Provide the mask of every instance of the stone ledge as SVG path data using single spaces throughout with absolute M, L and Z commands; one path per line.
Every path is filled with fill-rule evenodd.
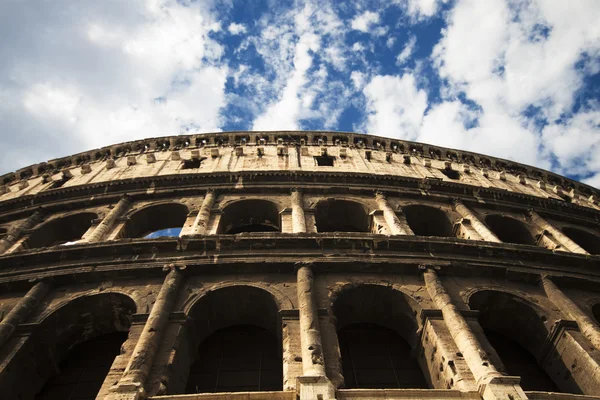
M 600 400 L 600 396 L 596 396 L 582 395 L 562 393 L 551 392 L 527 391 L 526 390 L 526 394 L 529 400 Z
M 336 394 L 337 400 L 348 400 L 353 399 L 358 400 L 381 399 L 389 400 L 402 399 L 432 399 L 436 400 L 455 399 L 481 400 L 478 392 L 463 392 L 456 390 L 434 389 L 339 389 Z
M 270 392 L 247 392 L 225 393 L 212 393 L 196 394 L 176 395 L 156 396 L 148 397 L 148 400 L 295 400 L 296 395 L 295 391 L 274 391 Z

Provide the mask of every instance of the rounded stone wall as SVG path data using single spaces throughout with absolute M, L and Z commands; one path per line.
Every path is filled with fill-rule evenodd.
M 600 396 L 600 208 L 597 189 L 533 167 L 478 154 L 374 136 L 332 132 L 235 132 L 154 138 L 115 145 L 23 168 L 0 178 L 0 389 L 4 399 L 415 399 L 561 399 Z

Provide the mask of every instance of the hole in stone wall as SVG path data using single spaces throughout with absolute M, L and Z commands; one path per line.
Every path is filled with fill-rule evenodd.
M 72 176 L 64 175 L 58 180 L 53 181 L 51 185 L 47 188 L 50 189 L 56 189 L 61 187 L 72 178 Z
M 53 246 L 75 242 L 79 240 L 86 232 L 90 227 L 94 219 L 98 218 L 97 214 L 93 213 L 80 213 L 54 219 L 38 227 L 30 236 L 26 241 L 25 247 L 30 248 L 37 248 Z
M 233 234 L 255 232 L 276 232 L 280 231 L 280 218 L 277 206 L 272 202 L 265 200 L 243 200 L 230 204 L 224 208 L 219 226 L 218 233 Z
M 460 174 L 458 171 L 451 169 L 446 168 L 446 169 L 441 170 L 441 171 L 444 175 L 450 179 L 455 180 L 460 180 Z
M 317 231 L 320 232 L 370 232 L 370 219 L 368 214 L 363 205 L 359 203 L 345 200 L 327 199 L 329 200 L 320 201 L 317 205 L 315 215 Z
M 78 344 L 71 348 L 67 356 L 59 365 L 59 373 L 48 380 L 41 392 L 36 396 L 36 400 L 81 399 L 94 399 L 98 393 L 114 360 L 120 353 L 120 347 L 127 338 L 127 333 L 123 332 L 108 333 Z
M 333 167 L 335 158 L 334 156 L 315 156 L 314 158 L 317 163 L 318 166 L 329 166 Z
M 506 243 L 510 243 L 531 245 L 535 245 L 535 240 L 524 223 L 515 219 L 494 214 L 485 217 L 485 222 L 501 241 Z
M 454 237 L 452 226 L 445 212 L 439 209 L 432 207 L 420 205 L 410 205 L 402 208 L 410 227 L 416 235 L 421 236 Z
M 600 303 L 598 303 L 592 306 L 592 313 L 597 322 L 600 324 Z
M 187 218 L 188 209 L 185 205 L 177 203 L 168 203 L 149 206 L 142 209 L 132 214 L 127 221 L 123 230 L 120 234 L 120 238 L 154 238 L 164 236 L 173 236 L 178 235 Z
M 282 378 L 281 359 L 277 337 L 265 329 L 250 325 L 236 325 L 215 332 L 202 342 L 199 348 L 197 361 L 191 367 L 185 393 L 235 392 L 250 391 L 277 391 L 282 390 Z
M 206 159 L 207 158 L 197 158 L 199 159 L 195 159 L 183 160 L 182 167 L 181 169 L 195 169 L 200 168 L 202 161 Z
M 566 235 L 580 246 L 590 254 L 600 254 L 600 237 L 589 232 L 574 228 L 568 227 L 561 229 Z

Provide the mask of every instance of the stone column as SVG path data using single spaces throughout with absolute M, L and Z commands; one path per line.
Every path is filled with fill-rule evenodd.
M 437 307 L 441 309 L 445 324 L 476 380 L 480 393 L 485 400 L 512 399 L 526 399 L 527 397 L 520 386 L 518 377 L 508 377 L 499 372 L 487 357 L 485 350 L 469 326 L 464 317 L 453 303 L 436 272 L 431 269 L 425 269 L 424 278 L 427 290 Z
M 109 231 L 113 228 L 116 221 L 119 218 L 127 211 L 131 204 L 131 199 L 128 195 L 123 195 L 115 206 L 105 217 L 98 225 L 96 228 L 90 235 L 85 242 L 91 243 L 95 243 L 101 241 Z
M 43 299 L 49 292 L 52 288 L 52 283 L 48 280 L 41 280 L 32 287 L 26 294 L 13 308 L 0 323 L 0 349 L 9 340 L 19 324 L 24 322 L 30 314 L 32 310 L 38 306 Z
M 18 226 L 13 228 L 7 233 L 6 237 L 0 240 L 0 254 L 4 253 L 7 250 L 16 243 L 21 236 L 24 231 L 30 229 L 42 220 L 44 213 L 42 209 L 38 209 L 24 221 Z
M 208 190 L 205 195 L 203 202 L 196 218 L 192 230 L 192 234 L 197 234 L 202 235 L 207 234 L 208 225 L 210 221 L 211 211 L 213 207 L 215 201 L 216 195 L 213 190 Z
M 589 340 L 596 349 L 600 350 L 600 327 L 587 315 L 570 299 L 564 294 L 548 276 L 542 276 L 541 283 L 543 288 L 547 296 L 552 302 L 552 303 L 573 320 L 576 321 L 582 334 Z
M 306 233 L 306 224 L 304 210 L 303 197 L 303 193 L 298 189 L 293 189 L 291 193 L 292 222 L 292 229 L 293 233 Z
M 455 209 L 464 219 L 468 220 L 470 224 L 479 236 L 481 236 L 482 240 L 492 242 L 501 243 L 501 241 L 485 224 L 481 222 L 473 212 L 459 200 L 455 200 L 454 205 Z
M 111 390 L 111 394 L 105 399 L 139 400 L 147 397 L 144 386 L 152 368 L 153 362 L 168 324 L 169 315 L 172 310 L 184 278 L 181 271 L 184 267 L 165 266 L 165 271 L 169 271 L 152 308 L 146 323 L 126 368 L 120 380 Z
M 405 235 L 409 234 L 402 223 L 399 219 L 396 213 L 389 204 L 384 194 L 378 191 L 375 196 L 376 201 L 378 205 L 379 209 L 383 211 L 383 215 L 392 235 Z
M 529 215 L 533 222 L 540 226 L 543 230 L 547 232 L 564 248 L 569 251 L 574 253 L 585 254 L 590 254 L 585 250 L 563 233 L 549 223 L 533 210 L 529 210 Z
M 302 353 L 303 376 L 298 378 L 297 390 L 301 400 L 306 400 L 320 398 L 325 400 L 335 398 L 335 391 L 333 386 L 326 376 L 326 372 L 322 344 L 317 304 L 316 304 L 314 292 L 314 275 L 310 264 L 305 264 L 299 263 L 297 266 L 297 290 L 300 325 L 300 338 L 302 349 Z

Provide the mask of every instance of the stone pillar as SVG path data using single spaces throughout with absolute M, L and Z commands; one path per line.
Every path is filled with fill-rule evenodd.
M 9 340 L 17 327 L 17 326 L 25 321 L 33 309 L 36 308 L 52 288 L 52 283 L 48 280 L 41 280 L 34 285 L 6 316 L 0 323 L 0 349 Z
M 213 207 L 215 201 L 216 195 L 213 190 L 208 190 L 205 195 L 203 202 L 196 218 L 192 230 L 192 234 L 196 234 L 203 235 L 207 234 L 208 225 L 210 221 L 211 211 Z
M 292 222 L 293 233 L 306 233 L 306 223 L 304 211 L 303 194 L 299 189 L 293 189 L 291 193 Z
M 116 221 L 120 217 L 127 211 L 131 204 L 131 199 L 128 195 L 123 195 L 119 201 L 113 209 L 109 211 L 109 212 L 90 235 L 85 242 L 91 243 L 95 243 L 101 241 L 109 231 L 113 228 Z
M 316 303 L 314 293 L 314 276 L 310 264 L 303 264 L 299 263 L 297 269 L 297 291 L 300 322 L 300 338 L 302 349 L 302 353 L 303 376 L 298 378 L 296 389 L 299 395 L 300 400 L 306 400 L 320 398 L 324 400 L 335 398 L 335 391 L 333 385 L 326 376 L 326 372 L 322 344 L 317 304 Z
M 468 220 L 470 224 L 477 234 L 485 241 L 500 243 L 501 241 L 485 224 L 481 222 L 473 212 L 459 200 L 455 200 L 454 205 L 455 209 L 464 219 Z
M 582 334 L 589 340 L 596 349 L 600 350 L 600 327 L 587 315 L 570 299 L 561 291 L 549 277 L 543 276 L 541 279 L 542 286 L 547 296 L 552 302 L 552 303 L 573 320 L 576 321 Z
M 406 230 L 404 224 L 399 219 L 395 212 L 389 204 L 384 194 L 378 191 L 375 196 L 379 209 L 383 211 L 383 215 L 392 235 L 405 235 L 409 234 Z
M 529 210 L 529 215 L 533 222 L 540 226 L 544 231 L 548 233 L 564 248 L 569 251 L 574 253 L 585 254 L 590 254 L 585 250 L 563 233 L 549 223 L 533 210 Z
M 144 388 L 145 383 L 152 368 L 153 362 L 162 339 L 163 335 L 167 328 L 168 320 L 184 278 L 180 267 L 169 266 L 165 267 L 165 271 L 169 271 L 149 315 L 148 319 L 137 343 L 127 366 L 119 382 L 111 388 L 111 393 L 105 399 L 133 400 L 145 399 L 147 395 Z
M 508 377 L 499 372 L 487 357 L 485 350 L 469 326 L 464 317 L 453 303 L 436 272 L 431 269 L 425 269 L 424 278 L 427 290 L 437 307 L 441 309 L 445 324 L 476 380 L 480 393 L 485 400 L 513 398 L 518 399 L 526 399 L 527 397 L 520 386 L 518 377 Z
M 42 209 L 38 209 L 24 221 L 18 226 L 11 229 L 4 238 L 0 240 L 0 254 L 4 253 L 7 250 L 16 243 L 21 236 L 24 231 L 30 229 L 42 220 L 44 213 Z

